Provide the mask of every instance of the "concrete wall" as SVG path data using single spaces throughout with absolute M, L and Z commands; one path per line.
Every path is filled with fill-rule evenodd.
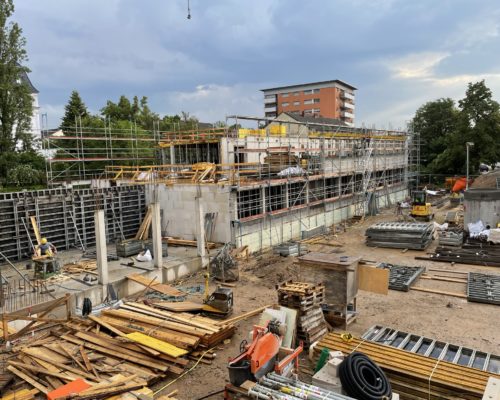
M 204 213 L 218 213 L 216 218 L 214 234 L 208 240 L 224 243 L 231 240 L 231 233 L 230 228 L 231 222 L 234 218 L 236 205 L 231 202 L 230 195 L 230 187 L 221 185 L 196 185 L 187 184 L 168 186 L 161 184 L 158 191 L 160 205 L 162 212 L 162 230 L 168 235 L 190 240 L 196 240 L 196 209 L 195 200 L 196 196 L 200 197 L 200 202 L 202 206 Z M 147 194 L 148 202 L 151 196 Z
M 287 213 L 276 216 L 268 216 L 252 221 L 235 224 L 233 230 L 235 246 L 241 246 L 248 245 L 252 252 L 260 251 L 287 241 L 300 239 L 302 231 L 310 229 L 324 225 L 328 228 L 335 224 L 340 223 L 352 217 L 355 211 L 355 207 L 350 196 L 340 200 L 315 207 L 305 208 L 291 211 Z M 403 185 L 393 189 L 394 191 L 387 196 L 385 194 L 379 193 L 377 197 L 378 208 L 382 208 L 393 205 L 398 201 L 402 200 L 408 195 L 408 191 Z
M 489 225 L 494 229 L 500 221 L 500 189 L 470 189 L 464 193 L 464 223 L 466 228 L 468 223 L 475 222 L 481 220 L 485 226 Z

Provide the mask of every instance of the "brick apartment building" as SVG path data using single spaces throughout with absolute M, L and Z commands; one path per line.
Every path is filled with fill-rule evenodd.
M 275 117 L 283 112 L 292 113 L 297 113 L 306 116 L 319 116 L 327 118 L 331 118 L 340 119 L 350 126 L 354 126 L 355 110 L 355 92 L 356 88 L 340 80 L 325 81 L 264 89 L 263 88 L 265 116 L 270 118 Z

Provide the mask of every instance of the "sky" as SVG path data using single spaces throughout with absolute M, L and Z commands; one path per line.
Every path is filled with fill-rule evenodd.
M 468 83 L 485 79 L 496 100 L 500 100 L 500 1 L 493 0 L 190 0 L 191 19 L 187 19 L 187 0 L 14 0 L 16 9 L 13 19 L 21 26 L 26 37 L 31 81 L 40 92 L 41 113 L 46 113 L 49 127 L 57 127 L 72 90 L 77 90 L 91 111 L 96 113 L 110 100 L 117 102 L 120 95 L 148 97 L 151 109 L 163 116 L 188 112 L 204 122 L 216 122 L 231 114 L 263 116 L 263 95 L 260 89 L 285 85 L 339 79 L 357 87 L 355 124 L 392 129 L 403 128 L 422 104 L 442 97 L 463 98 Z

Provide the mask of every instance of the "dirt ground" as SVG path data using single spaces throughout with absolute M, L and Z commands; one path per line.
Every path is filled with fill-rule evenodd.
M 492 353 L 500 354 L 500 306 L 467 302 L 466 299 L 416 291 L 402 292 L 390 290 L 387 296 L 360 291 L 357 298 L 359 314 L 356 321 L 348 327 L 348 331 L 358 336 L 375 324 L 383 325 Z M 281 257 L 270 253 L 252 259 L 240 267 L 240 278 L 234 289 L 235 302 L 233 317 L 262 306 L 275 303 L 277 299 L 275 285 L 285 279 L 300 279 L 299 271 L 294 257 Z M 443 270 L 500 272 L 498 268 L 443 263 L 415 260 L 414 256 L 425 255 L 420 251 L 405 251 L 394 249 L 371 248 L 364 245 L 364 233 L 367 227 L 376 222 L 396 220 L 393 213 L 387 212 L 348 227 L 345 232 L 340 233 L 325 240 L 343 246 L 309 245 L 309 251 L 340 252 L 346 255 L 353 255 L 378 262 L 384 261 L 406 265 L 419 265 Z M 179 400 L 194 400 L 216 391 L 222 390 L 228 378 L 226 366 L 229 359 L 239 354 L 239 345 L 260 317 L 256 316 L 239 323 L 237 331 L 228 344 L 222 344 L 216 348 L 217 354 L 211 365 L 201 364 L 181 378 L 174 382 L 167 381 L 157 384 L 156 391 L 164 387 L 160 394 L 166 394 L 175 389 L 179 390 L 176 396 Z M 459 283 L 419 279 L 416 286 L 466 294 L 466 284 Z M 203 282 L 202 273 L 183 282 L 183 286 Z M 221 400 L 223 394 L 218 394 L 209 398 Z M 304 356 L 302 361 L 304 366 L 308 367 L 308 361 Z M 437 246 L 435 241 L 427 252 Z M 445 213 L 448 209 L 442 209 L 439 213 Z

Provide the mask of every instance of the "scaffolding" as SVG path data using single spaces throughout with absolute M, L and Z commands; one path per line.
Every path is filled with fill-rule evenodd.
M 156 150 L 159 139 L 159 121 L 154 122 L 154 129 L 150 131 L 139 128 L 135 122 L 130 122 L 129 128 L 125 129 L 114 128 L 109 120 L 103 120 L 103 127 L 83 127 L 81 118 L 75 120 L 75 126 L 60 129 L 55 132 L 43 132 L 42 146 L 46 157 L 46 172 L 48 187 L 58 185 L 62 182 L 77 182 L 84 183 L 93 179 L 102 178 L 102 173 L 107 165 L 120 164 L 134 166 L 146 164 L 155 164 L 157 157 Z

